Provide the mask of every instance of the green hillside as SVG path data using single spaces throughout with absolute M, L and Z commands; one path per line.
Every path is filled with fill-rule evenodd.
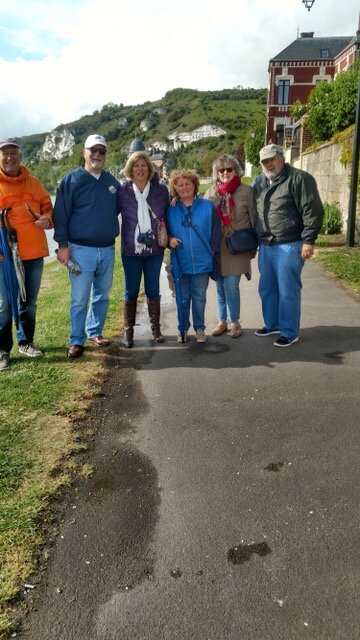
M 166 142 L 167 136 L 175 131 L 180 132 L 189 132 L 206 124 L 210 124 L 224 129 L 226 134 L 217 138 L 208 138 L 193 143 L 180 150 L 168 153 L 168 166 L 184 166 L 195 169 L 202 175 L 209 175 L 212 161 L 221 153 L 226 152 L 236 153 L 239 157 L 243 158 L 243 146 L 246 134 L 255 126 L 260 114 L 265 114 L 267 89 L 240 88 L 208 91 L 178 88 L 166 93 L 161 100 L 134 106 L 117 105 L 110 103 L 90 115 L 86 115 L 73 122 L 60 124 L 56 129 L 60 131 L 65 128 L 69 129 L 75 137 L 76 145 L 72 156 L 58 161 L 37 162 L 37 153 L 45 141 L 46 133 L 22 137 L 21 141 L 25 163 L 31 166 L 31 171 L 42 180 L 49 190 L 54 191 L 58 180 L 68 171 L 81 164 L 83 142 L 88 134 L 96 132 L 105 135 L 109 144 L 107 167 L 116 175 L 120 175 L 131 141 L 136 137 L 141 138 L 147 147 L 155 142 Z M 141 131 L 140 124 L 145 120 L 150 121 L 150 128 L 145 132 Z

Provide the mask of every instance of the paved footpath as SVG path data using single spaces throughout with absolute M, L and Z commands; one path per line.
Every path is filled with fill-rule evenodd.
M 67 499 L 57 537 L 46 566 L 33 580 L 36 586 L 25 598 L 26 615 L 19 637 L 29 640 L 356 640 L 360 636 L 359 463 L 360 304 L 313 262 L 304 267 L 303 310 L 301 340 L 287 350 L 273 347 L 273 337 L 257 338 L 253 331 L 262 325 L 255 272 L 252 282 L 241 284 L 243 336 L 236 341 L 229 336 L 210 338 L 205 345 L 177 344 L 175 306 L 165 284 L 163 295 L 165 345 L 152 346 L 146 323 L 136 327 L 136 348 L 127 351 L 114 343 L 109 352 L 109 377 L 84 429 L 90 439 L 89 460 L 96 470 L 93 477 L 79 482 Z M 208 332 L 216 321 L 214 285 L 209 288 Z

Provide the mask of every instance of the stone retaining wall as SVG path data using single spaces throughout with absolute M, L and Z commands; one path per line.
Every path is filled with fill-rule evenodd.
M 303 169 L 313 175 L 316 180 L 321 198 L 323 202 L 333 203 L 338 202 L 342 213 L 343 223 L 343 231 L 346 235 L 349 205 L 351 170 L 351 165 L 345 166 L 339 162 L 342 150 L 341 144 L 325 143 L 315 151 L 309 152 L 304 152 L 301 157 L 292 162 L 293 166 Z M 360 229 L 360 213 L 358 204 L 357 211 L 356 228 L 358 238 Z

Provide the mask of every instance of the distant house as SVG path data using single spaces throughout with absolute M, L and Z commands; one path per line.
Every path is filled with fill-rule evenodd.
M 168 136 L 168 139 L 172 141 L 175 150 L 179 149 L 183 146 L 186 146 L 191 143 L 205 138 L 212 137 L 218 137 L 227 134 L 225 130 L 217 126 L 211 124 L 207 124 L 189 132 L 181 132 L 175 131 Z
M 298 100 L 305 104 L 312 89 L 320 82 L 331 82 L 338 73 L 345 70 L 354 60 L 360 45 L 360 18 L 357 36 L 323 37 L 314 37 L 314 32 L 308 32 L 300 33 L 299 37 L 283 50 L 269 61 L 269 90 L 268 94 L 266 143 L 272 142 L 282 145 L 292 141 L 293 121 L 289 112 L 289 107 Z

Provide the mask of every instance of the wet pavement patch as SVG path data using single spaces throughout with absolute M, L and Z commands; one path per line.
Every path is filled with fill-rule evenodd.
M 211 353 L 213 354 L 220 353 L 224 353 L 231 350 L 229 345 L 221 344 L 214 342 L 208 342 L 204 345 L 205 344 L 199 344 L 195 342 L 189 346 L 196 351 L 198 355 L 199 353 L 207 354 Z
M 253 554 L 257 554 L 262 557 L 263 557 L 271 553 L 272 551 L 267 542 L 260 542 L 262 543 L 242 544 L 233 547 L 228 550 L 227 556 L 228 562 L 231 562 L 233 564 L 243 564 L 249 560 Z
M 334 351 L 336 352 L 328 352 L 324 354 L 325 358 L 332 361 L 336 364 L 342 364 L 344 359 L 344 353 L 342 352 L 338 352 Z
M 153 576 L 155 559 L 153 544 L 153 536 L 159 516 L 160 496 L 157 471 L 149 458 L 130 444 L 122 444 L 116 448 L 112 444 L 110 455 L 103 455 L 103 450 L 99 450 L 95 475 L 83 486 L 87 493 L 83 496 L 85 516 L 82 520 L 86 535 L 86 552 L 94 558 L 93 565 L 102 576 L 103 570 L 96 566 L 96 562 L 102 563 L 101 557 L 113 558 L 102 578 L 103 583 L 98 576 L 96 587 L 106 599 L 115 588 L 120 591 L 128 591 Z M 99 549 L 104 555 L 99 558 Z M 90 585 L 89 592 L 96 585 Z
M 264 471 L 265 470 L 272 472 L 279 472 L 282 467 L 284 466 L 284 462 L 280 462 L 269 463 L 268 465 L 264 467 Z

